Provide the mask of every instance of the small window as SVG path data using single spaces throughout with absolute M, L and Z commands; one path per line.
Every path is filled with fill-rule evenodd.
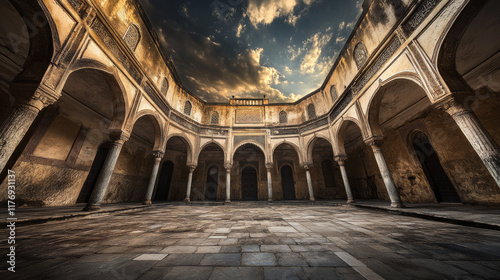
M 140 33 L 139 29 L 136 24 L 131 24 L 128 29 L 124 37 L 125 44 L 134 52 L 140 40 Z
M 187 101 L 185 103 L 184 110 L 184 114 L 189 115 L 191 115 L 192 107 L 192 106 L 191 102 Z
M 337 99 L 338 95 L 336 90 L 335 85 L 332 85 L 330 89 L 330 92 L 332 100 L 335 101 Z
M 366 49 L 363 43 L 361 42 L 360 42 L 355 46 L 354 51 L 354 59 L 357 65 L 358 69 L 362 69 L 361 68 L 365 63 L 368 57 L 367 54 Z
M 210 123 L 213 124 L 219 124 L 219 116 L 218 112 L 213 112 L 211 115 L 211 119 Z
M 169 86 L 168 79 L 166 78 L 164 78 L 162 82 L 161 88 L 161 92 L 165 97 L 167 94 Z
M 309 104 L 307 108 L 308 117 L 309 119 L 313 119 L 316 118 L 316 113 L 314 104 Z
M 288 123 L 288 119 L 287 114 L 285 111 L 281 111 L 279 114 L 279 122 L 280 124 L 284 124 Z

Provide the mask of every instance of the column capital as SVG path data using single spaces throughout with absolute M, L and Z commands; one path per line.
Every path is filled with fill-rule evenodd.
M 110 133 L 110 138 L 114 143 L 123 145 L 124 143 L 130 139 L 130 135 L 127 133 L 123 131 L 114 131 Z
M 372 147 L 376 147 L 380 146 L 383 142 L 384 138 L 379 136 L 375 136 L 368 138 L 364 139 L 365 144 Z
M 437 109 L 442 110 L 446 112 L 451 116 L 453 117 L 465 114 L 467 114 L 471 113 L 469 109 L 467 109 L 464 105 L 464 97 L 461 95 L 451 95 L 444 98 L 439 101 L 434 105 Z
M 197 165 L 192 164 L 188 164 L 187 166 L 189 169 L 190 173 L 194 172 L 194 171 L 197 167 Z
M 20 106 L 29 108 L 33 110 L 40 111 L 44 108 L 55 103 L 59 99 L 56 95 L 48 89 L 43 89 L 45 87 L 39 86 L 32 95 L 26 96 L 26 92 L 19 92 L 23 89 L 12 90 L 12 94 L 19 97 L 15 99 L 19 107 Z
M 266 163 L 265 165 L 267 170 L 269 171 L 269 170 L 273 168 L 274 164 L 272 163 Z
M 313 165 L 313 163 L 304 163 L 301 165 L 304 169 L 309 170 Z
M 334 160 L 340 165 L 344 165 L 344 162 L 348 159 L 347 155 L 337 155 L 339 156 L 334 156 Z
M 155 158 L 160 158 L 160 159 L 164 157 L 164 151 L 153 151 L 152 154 Z
M 232 165 L 230 164 L 224 164 L 224 167 L 227 172 L 230 172 L 232 168 Z

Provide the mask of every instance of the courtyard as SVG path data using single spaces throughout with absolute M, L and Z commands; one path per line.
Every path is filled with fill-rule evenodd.
M 16 273 L 3 274 L 2 279 L 399 279 L 498 279 L 500 275 L 500 231 L 450 224 L 362 209 L 353 206 L 309 205 L 272 205 L 252 203 L 237 203 L 223 206 L 193 206 L 166 204 L 152 206 L 125 213 L 104 213 L 60 221 L 50 221 L 42 224 L 24 225 L 16 227 Z M 6 271 L 6 264 L 2 264 L 2 271 Z

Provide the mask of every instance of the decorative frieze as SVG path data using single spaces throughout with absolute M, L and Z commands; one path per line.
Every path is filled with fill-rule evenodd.
M 251 135 L 249 136 L 234 136 L 234 145 L 235 147 L 244 142 L 249 141 L 255 142 L 263 146 L 264 148 L 265 144 L 265 135 Z
M 104 25 L 98 18 L 92 23 L 92 28 L 109 50 L 124 67 L 129 73 L 136 82 L 139 83 L 141 82 L 142 76 L 140 73 L 123 52 L 119 48 L 118 44 Z
M 170 110 L 166 104 L 159 98 L 155 91 L 149 84 L 150 83 L 145 83 L 144 87 L 143 87 L 148 96 L 152 99 L 155 104 L 157 104 L 160 109 L 168 116 Z
M 315 129 L 322 126 L 328 125 L 328 119 L 326 118 L 324 118 L 319 120 L 308 124 L 304 126 L 299 128 L 299 132 L 302 133 Z
M 341 101 L 338 104 L 331 113 L 329 117 L 331 122 L 332 121 L 336 119 L 341 113 L 351 102 L 353 100 L 353 96 L 352 91 L 350 91 L 346 94 L 345 94 Z
M 424 0 L 418 7 L 410 18 L 403 24 L 403 28 L 405 31 L 407 35 L 409 35 L 415 31 L 418 27 L 429 15 L 433 10 L 441 1 L 442 0 Z
M 263 123 L 262 111 L 259 107 L 259 109 L 236 109 L 236 121 L 235 119 L 236 124 L 259 124 Z
M 200 132 L 200 128 L 197 126 L 189 122 L 183 118 L 174 113 L 172 113 L 171 116 L 171 120 L 176 123 L 196 133 L 198 133 Z

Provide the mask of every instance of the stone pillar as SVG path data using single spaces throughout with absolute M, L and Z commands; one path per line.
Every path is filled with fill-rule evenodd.
M 3 171 L 6 166 L 8 161 L 23 138 L 42 109 L 49 105 L 54 103 L 56 99 L 37 92 L 32 96 L 24 100 L 19 100 L 10 111 L 4 120 L 0 125 L 0 172 Z
M 143 200 L 143 205 L 151 205 L 152 203 L 152 197 L 160 165 L 162 159 L 164 155 L 165 154 L 161 151 L 154 151 L 153 154 L 155 158 L 155 161 L 153 166 L 152 171 L 147 189 L 146 195 L 144 201 Z
M 335 159 L 339 165 L 343 180 L 343 181 L 347 196 L 347 203 L 354 203 L 355 201 L 353 197 L 348 178 L 347 173 L 345 167 L 345 160 L 347 160 L 347 157 L 345 156 L 337 156 L 333 159 Z
M 486 129 L 482 125 L 474 113 L 466 108 L 453 97 L 438 105 L 438 107 L 446 111 L 455 121 L 476 152 L 479 156 L 499 187 L 500 187 L 500 150 L 498 144 L 493 139 Z
M 225 202 L 228 203 L 232 202 L 231 201 L 230 193 L 231 187 L 231 172 L 232 166 L 230 165 L 225 165 L 226 175 L 226 198 Z
M 272 202 L 273 200 L 272 180 L 272 176 L 271 171 L 272 173 L 273 164 L 268 163 L 267 165 L 266 163 L 267 175 L 268 193 L 268 202 Z
M 306 164 L 303 166 L 306 171 L 306 176 L 307 180 L 308 188 L 310 199 L 311 201 L 315 201 L 313 190 L 312 179 L 311 180 L 310 168 L 312 164 Z
M 110 136 L 113 142 L 99 174 L 97 181 L 88 203 L 82 211 L 92 211 L 100 209 L 100 205 L 108 187 L 111 178 L 115 168 L 116 163 L 118 159 L 122 148 L 124 143 L 128 140 L 130 136 L 122 132 L 118 133 L 112 133 Z
M 399 193 L 394 182 L 392 175 L 388 167 L 384 156 L 380 147 L 380 139 L 371 138 L 366 140 L 365 139 L 366 144 L 372 148 L 374 155 L 382 177 L 388 193 L 391 201 L 391 207 L 399 208 L 404 206 L 400 198 Z
M 187 188 L 185 201 L 188 202 L 190 202 L 190 198 L 192 185 L 192 181 L 193 173 L 196 168 L 196 165 L 188 165 L 189 169 L 189 173 L 188 177 Z

